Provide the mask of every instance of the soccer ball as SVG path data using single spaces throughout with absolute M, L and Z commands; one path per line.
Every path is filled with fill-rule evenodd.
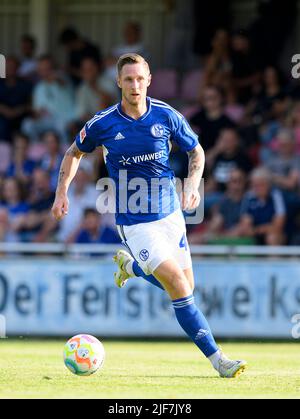
M 104 361 L 105 357 L 105 351 L 103 346 L 101 342 L 93 336 L 84 334 L 80 334 L 73 337 L 65 344 L 63 354 L 64 358 L 64 362 L 67 368 L 74 374 L 84 376 L 88 376 L 94 373 L 103 366 Z

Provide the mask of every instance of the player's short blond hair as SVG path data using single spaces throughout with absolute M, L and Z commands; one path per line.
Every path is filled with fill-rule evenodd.
M 145 65 L 149 72 L 150 74 L 150 70 L 148 62 L 140 55 L 135 53 L 128 53 L 120 56 L 117 63 L 117 70 L 118 76 L 120 76 L 122 69 L 126 64 L 132 64 L 141 63 Z

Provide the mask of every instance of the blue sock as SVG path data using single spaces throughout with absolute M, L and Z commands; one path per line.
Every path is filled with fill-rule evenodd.
M 218 347 L 214 339 L 211 331 L 207 321 L 202 313 L 195 304 L 193 295 L 183 298 L 178 299 L 173 301 L 173 306 L 175 311 L 176 317 L 180 325 L 190 338 L 198 347 L 203 353 L 207 358 L 213 354 L 218 351 Z
M 132 267 L 132 269 L 134 273 L 137 277 L 142 277 L 147 281 L 163 290 L 164 290 L 163 286 L 160 283 L 153 275 L 146 275 L 140 267 L 136 261 L 134 261 Z

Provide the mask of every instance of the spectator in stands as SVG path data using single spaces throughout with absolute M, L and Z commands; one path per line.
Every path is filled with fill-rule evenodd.
M 212 175 L 206 174 L 204 178 L 205 178 L 204 189 L 204 210 L 206 215 L 208 216 L 211 214 L 211 210 L 215 207 L 215 205 L 219 204 L 222 198 L 224 193 L 218 189 L 218 186 L 215 181 Z
M 49 173 L 50 177 L 51 189 L 55 191 L 61 163 L 63 158 L 63 154 L 61 150 L 61 140 L 59 134 L 54 131 L 47 131 L 42 138 L 43 142 L 46 147 L 46 151 L 42 159 L 40 164 L 41 168 Z
M 283 192 L 293 192 L 295 193 L 299 191 L 300 171 L 300 157 L 295 152 L 295 140 L 294 133 L 288 129 L 281 129 L 277 137 L 277 149 L 272 157 L 266 162 L 266 166 L 272 174 L 272 182 L 274 186 L 278 188 Z
M 300 102 L 299 100 L 295 102 L 294 102 L 291 110 L 288 115 L 286 119 L 286 126 L 293 130 L 295 138 L 295 144 L 296 148 L 295 151 L 299 156 L 300 154 Z
M 84 243 L 89 244 L 93 243 L 102 244 L 112 244 L 121 242 L 120 238 L 116 230 L 112 228 L 107 226 L 103 226 L 101 220 L 101 216 L 96 209 L 92 208 L 86 208 L 84 211 L 83 218 L 80 229 L 75 239 L 75 243 Z
M 143 42 L 142 37 L 142 27 L 140 23 L 135 21 L 128 21 L 125 25 L 123 29 L 123 42 L 115 47 L 106 59 L 106 66 L 104 73 L 107 79 L 109 79 L 114 85 L 117 76 L 116 69 L 116 64 L 118 59 L 122 54 L 129 53 L 136 53 L 142 55 L 145 59 L 149 58 L 149 54 L 146 49 Z
M 13 242 L 17 241 L 17 237 L 13 234 L 10 228 L 10 224 L 8 212 L 4 207 L 0 207 L 0 242 Z
M 181 74 L 198 64 L 198 57 L 196 57 L 193 50 L 193 34 L 191 28 L 195 29 L 194 24 L 197 23 L 197 18 L 195 18 L 195 10 L 194 6 L 195 0 L 162 0 L 162 3 L 165 3 L 165 17 L 168 22 L 164 45 L 164 66 L 167 68 L 172 68 Z M 201 28 L 203 25 L 203 19 L 201 16 Z M 202 6 L 202 15 L 204 10 Z
M 236 130 L 232 128 L 226 128 L 222 130 L 216 145 L 211 152 L 207 160 L 207 164 L 211 169 L 212 175 L 218 186 L 218 190 L 224 191 L 230 176 L 230 172 L 234 169 L 240 169 L 247 173 L 252 169 L 252 165 L 248 157 L 244 152 L 241 146 L 241 140 Z
M 191 118 L 190 122 L 200 135 L 202 147 L 206 150 L 206 160 L 208 163 L 205 173 L 206 182 L 205 183 L 205 199 L 204 203 L 206 211 L 209 211 L 222 197 L 222 190 L 220 191 L 214 177 L 213 176 L 209 176 L 208 169 L 212 167 L 214 161 L 217 155 L 224 151 L 219 149 L 220 145 L 217 141 L 223 129 L 235 129 L 235 123 L 228 118 L 224 113 L 221 92 L 215 87 L 208 87 L 204 89 L 203 98 L 203 109 Z
M 12 133 L 20 128 L 22 121 L 31 109 L 31 101 L 32 85 L 28 82 L 18 77 L 18 71 L 19 63 L 15 57 L 9 56 L 6 60 L 6 79 L 0 79 L 0 140 L 11 141 Z
M 24 218 L 28 215 L 29 211 L 29 206 L 24 199 L 25 195 L 22 183 L 15 178 L 8 178 L 4 181 L 3 188 L 3 201 L 2 208 L 5 208 L 7 212 L 9 228 L 10 238 L 12 240 L 13 236 L 16 241 L 18 240 L 22 240 L 21 232 Z
M 76 96 L 76 119 L 82 124 L 95 115 L 95 113 L 109 106 L 118 100 L 118 91 L 116 87 L 116 81 L 112 82 L 111 80 L 100 73 L 99 65 L 93 58 L 86 58 L 82 60 L 81 67 L 82 82 L 78 88 Z
M 37 59 L 35 55 L 36 49 L 36 39 L 31 36 L 27 34 L 24 34 L 21 39 L 21 53 L 20 66 L 18 70 L 18 75 L 23 78 L 35 82 L 37 79 L 37 63 L 38 65 Z
M 28 200 L 29 206 L 29 213 L 22 221 L 22 229 L 24 237 L 26 237 L 26 241 L 43 242 L 51 241 L 55 230 L 56 230 L 57 225 L 56 221 L 52 218 L 50 211 L 56 194 L 51 190 L 50 177 L 49 173 L 40 168 L 35 168 L 33 175 L 30 193 Z
M 201 135 L 201 142 L 202 146 L 206 152 L 210 152 L 213 148 L 222 129 L 227 128 L 235 128 L 235 123 L 228 118 L 224 113 L 223 102 L 223 98 L 220 90 L 214 86 L 209 86 L 204 89 L 203 93 L 202 102 L 203 108 L 191 117 L 190 122 L 195 130 Z
M 206 227 L 202 234 L 196 231 L 193 231 L 188 240 L 194 244 L 206 243 L 210 243 L 230 238 L 233 239 L 240 237 L 240 218 L 242 201 L 245 193 L 246 183 L 246 174 L 241 169 L 236 168 L 230 171 L 228 183 L 226 185 L 226 190 L 224 195 L 219 204 L 213 208 L 211 219 L 207 222 Z
M 239 125 L 243 124 L 243 120 L 245 115 L 245 107 L 238 102 L 237 92 L 233 85 L 231 83 L 226 90 L 227 91 L 226 95 L 224 112 L 226 116 L 227 116 L 235 123 Z
M 227 92 L 231 84 L 231 73 L 232 67 L 230 55 L 230 39 L 228 31 L 224 29 L 218 29 L 215 34 L 212 40 L 212 50 L 207 59 L 205 64 L 203 77 L 200 92 L 202 91 L 203 87 L 207 86 L 214 85 L 222 89 Z
M 123 43 L 117 46 L 113 50 L 113 55 L 116 60 L 122 55 L 128 53 L 136 53 L 143 56 L 146 60 L 148 58 L 148 54 L 143 42 L 142 37 L 142 28 L 140 23 L 136 21 L 127 21 L 123 29 Z
M 70 187 L 68 195 L 69 201 L 69 211 L 68 216 L 63 218 L 60 222 L 58 236 L 59 241 L 70 242 L 74 241 L 74 234 L 80 224 L 85 208 L 95 208 L 97 199 L 99 195 L 94 184 L 91 182 L 93 173 L 93 168 L 91 162 L 86 159 L 82 159 L 76 176 Z
M 268 161 L 273 154 L 277 146 L 276 144 L 277 140 L 276 139 L 278 134 L 281 129 L 287 127 L 285 126 L 290 126 L 291 117 L 290 106 L 289 100 L 284 96 L 283 96 L 276 99 L 272 105 L 272 106 L 269 118 L 265 123 L 262 123 L 260 116 L 255 117 L 259 132 L 260 152 L 260 161 L 264 164 Z M 300 140 L 299 142 L 299 151 L 300 149 Z
M 241 219 L 239 227 L 240 234 L 245 237 L 251 237 L 255 238 L 257 244 L 262 245 L 282 245 L 285 241 L 285 233 L 284 231 L 286 219 L 286 210 L 282 194 L 279 190 L 272 189 L 272 180 L 270 172 L 265 168 L 255 168 L 251 175 L 251 189 L 246 195 L 243 201 L 241 211 Z
M 29 137 L 22 133 L 16 133 L 14 137 L 12 151 L 12 160 L 10 164 L 7 169 L 6 176 L 11 177 L 15 177 L 25 185 L 29 184 L 31 177 L 36 166 L 36 162 L 30 159 L 28 155 L 29 149 L 29 145 L 30 141 Z
M 33 101 L 34 117 L 26 120 L 23 125 L 23 130 L 31 137 L 37 141 L 40 135 L 47 130 L 55 129 L 65 140 L 69 123 L 74 119 L 75 113 L 73 91 L 71 86 L 64 77 L 57 72 L 53 59 L 49 55 L 45 55 L 39 58 L 38 65 L 38 72 L 40 80 L 35 87 L 33 93 Z
M 276 140 L 277 149 L 265 164 L 272 174 L 272 182 L 274 186 L 281 190 L 285 202 L 287 215 L 286 230 L 289 240 L 297 229 L 295 226 L 295 221 L 300 209 L 300 199 L 299 195 L 300 177 L 300 156 L 295 153 L 296 150 L 294 132 L 291 130 L 286 128 L 280 130 Z
M 28 201 L 30 204 L 30 208 L 35 211 L 40 212 L 48 210 L 53 204 L 54 193 L 51 189 L 50 177 L 49 173 L 41 168 L 36 168 L 33 173 L 32 182 L 30 193 Z
M 259 81 L 260 75 L 259 73 L 260 65 L 253 51 L 249 37 L 246 32 L 241 30 L 234 33 L 232 37 L 231 47 L 232 47 L 231 59 L 232 65 L 232 74 L 234 85 L 238 92 L 239 101 L 244 104 L 250 100 L 253 89 Z
M 0 206 L 3 201 L 3 187 L 5 179 L 4 173 L 3 175 L 1 172 L 0 177 Z
M 263 70 L 263 75 L 262 84 L 258 91 L 255 95 L 252 101 L 253 105 L 252 115 L 257 115 L 263 120 L 270 118 L 272 116 L 272 112 L 273 106 L 276 101 L 281 99 L 285 97 L 285 95 L 282 87 L 283 85 L 283 81 L 282 76 L 277 68 L 269 66 Z
M 83 59 L 88 57 L 91 58 L 97 62 L 101 69 L 103 65 L 102 54 L 100 48 L 89 41 L 83 38 L 75 28 L 69 27 L 64 29 L 61 33 L 59 37 L 59 41 L 64 47 L 66 51 L 67 55 L 67 73 L 71 76 L 73 83 L 77 86 L 81 81 L 81 74 L 80 70 Z
M 246 173 L 241 170 L 242 169 L 234 168 L 230 173 L 226 188 L 225 194 L 219 206 L 215 210 L 210 225 L 210 231 L 218 236 L 235 237 L 240 237 L 239 225 L 242 201 L 244 197 L 246 185 Z

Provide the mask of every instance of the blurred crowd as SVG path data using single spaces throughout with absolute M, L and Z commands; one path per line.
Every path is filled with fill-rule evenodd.
M 195 108 L 183 108 L 194 130 L 199 133 L 201 142 L 206 153 L 205 190 L 205 222 L 190 232 L 190 243 L 201 243 L 279 245 L 300 243 L 298 229 L 299 224 L 300 194 L 300 83 L 289 75 L 282 74 L 280 67 L 271 62 L 263 64 L 254 52 L 249 33 L 245 31 L 238 31 L 231 34 L 226 30 L 218 29 L 213 37 L 211 51 L 207 56 L 201 72 L 198 103 Z
M 204 208 L 206 217 L 203 223 L 189 228 L 190 243 L 225 244 L 260 244 L 265 245 L 300 244 L 299 226 L 300 190 L 300 83 L 282 72 L 275 59 L 263 63 L 255 52 L 251 35 L 246 31 L 229 31 L 219 27 L 210 38 L 210 46 L 194 68 L 184 71 L 173 68 L 156 69 L 153 73 L 153 82 L 149 95 L 168 102 L 181 111 L 198 134 L 206 155 Z M 59 42 L 65 51 L 65 64 L 58 66 L 51 55 L 36 56 L 36 39 L 26 34 L 20 41 L 20 55 L 7 57 L 7 77 L 0 82 L 0 241 L 88 243 L 118 243 L 119 239 L 114 226 L 113 216 L 99 214 L 94 208 L 99 194 L 95 186 L 97 179 L 106 174 L 101 153 L 84 158 L 69 193 L 70 207 L 69 215 L 58 225 L 50 215 L 60 165 L 64 152 L 84 123 L 100 110 L 118 101 L 120 97 L 115 81 L 115 64 L 119 55 L 126 52 L 137 52 L 152 60 L 143 41 L 142 28 L 137 22 L 128 22 L 124 28 L 124 41 L 104 57 L 101 48 L 83 37 L 76 29 L 69 27 L 60 34 Z M 187 173 L 187 156 L 174 148 L 171 155 L 171 163 L 177 177 L 184 178 Z

